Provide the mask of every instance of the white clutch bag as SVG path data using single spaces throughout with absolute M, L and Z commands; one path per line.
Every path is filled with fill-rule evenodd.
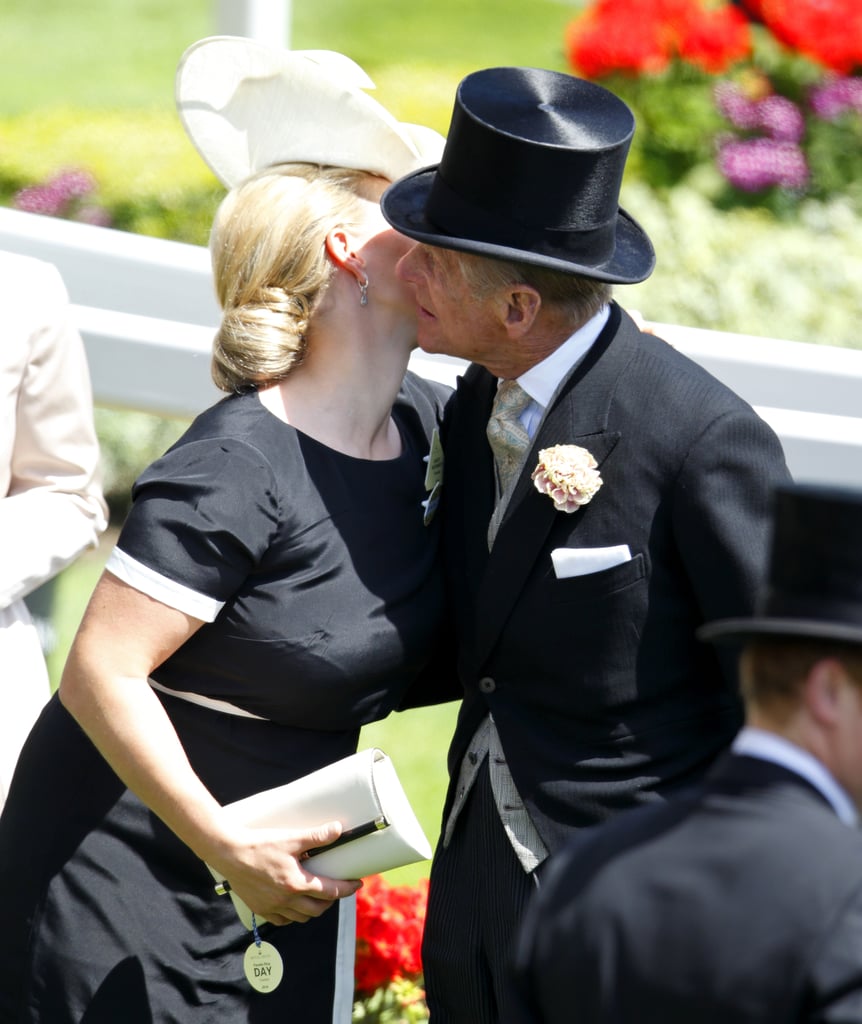
M 342 835 L 332 844 L 312 850 L 302 864 L 312 873 L 342 879 L 357 879 L 430 858 L 432 853 L 431 847 L 402 787 L 390 758 L 381 750 L 373 748 L 357 753 L 283 786 L 264 791 L 225 806 L 225 811 L 245 827 L 304 829 L 337 820 L 343 825 Z M 253 927 L 251 909 L 231 890 L 230 895 L 241 921 L 250 931 Z M 216 881 L 221 882 L 223 877 L 207 865 Z M 266 920 L 258 916 L 257 923 Z

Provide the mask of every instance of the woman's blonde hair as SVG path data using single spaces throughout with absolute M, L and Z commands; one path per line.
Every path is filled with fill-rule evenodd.
M 354 226 L 362 219 L 361 202 L 373 198 L 372 182 L 381 180 L 362 171 L 305 164 L 283 164 L 266 169 L 230 191 L 216 213 L 209 242 L 216 293 L 223 314 L 214 342 L 211 374 L 217 387 L 227 392 L 244 392 L 281 381 L 301 362 L 306 352 L 309 318 L 324 294 L 335 270 L 326 253 L 325 238 L 333 228 Z

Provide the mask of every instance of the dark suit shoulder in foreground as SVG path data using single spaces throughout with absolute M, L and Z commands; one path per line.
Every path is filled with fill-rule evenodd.
M 573 842 L 554 863 L 526 919 L 516 954 L 516 994 L 506 1023 L 653 1024 L 777 1024 L 797 1022 L 862 1022 L 862 833 L 843 824 L 815 790 L 793 773 L 754 758 L 727 756 L 702 787 L 681 799 L 631 812 Z

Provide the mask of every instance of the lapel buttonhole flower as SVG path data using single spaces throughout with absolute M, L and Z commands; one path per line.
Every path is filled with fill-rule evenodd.
M 574 445 L 556 445 L 539 451 L 539 461 L 531 477 L 537 490 L 551 497 L 557 510 L 572 513 L 592 499 L 603 483 L 597 468 L 596 460 L 587 449 Z

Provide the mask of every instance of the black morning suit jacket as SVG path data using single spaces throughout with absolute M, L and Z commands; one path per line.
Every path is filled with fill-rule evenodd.
M 559 394 L 540 426 L 490 555 L 485 536 L 494 501 L 493 461 L 485 433 L 497 379 L 476 364 L 466 371 L 448 411 L 444 437 L 443 542 L 450 601 L 457 633 L 458 671 L 465 694 L 448 759 L 453 779 L 480 719 L 492 711 L 514 781 L 547 847 L 555 850 L 575 828 L 594 824 L 654 793 L 668 793 L 699 778 L 737 731 L 742 719 L 732 652 L 722 666 L 712 648 L 695 640 L 695 628 L 706 620 L 749 614 L 766 559 L 771 487 L 789 478 L 778 438 L 747 404 L 694 363 L 653 335 L 641 333 L 628 315 L 613 303 L 608 324 Z M 572 514 L 556 511 L 550 498 L 537 492 L 530 479 L 540 448 L 571 443 L 587 448 L 597 460 L 604 484 L 590 503 Z M 557 580 L 552 569 L 551 550 L 560 547 L 591 547 L 629 544 L 632 561 L 588 576 Z M 454 797 L 450 786 L 443 820 Z
M 516 950 L 514 991 L 503 1024 L 814 1024 L 859 1024 L 862 1020 L 862 832 L 841 822 L 823 796 L 794 772 L 754 757 L 726 755 L 695 792 L 664 804 L 643 808 L 575 838 L 553 863 L 525 917 Z

